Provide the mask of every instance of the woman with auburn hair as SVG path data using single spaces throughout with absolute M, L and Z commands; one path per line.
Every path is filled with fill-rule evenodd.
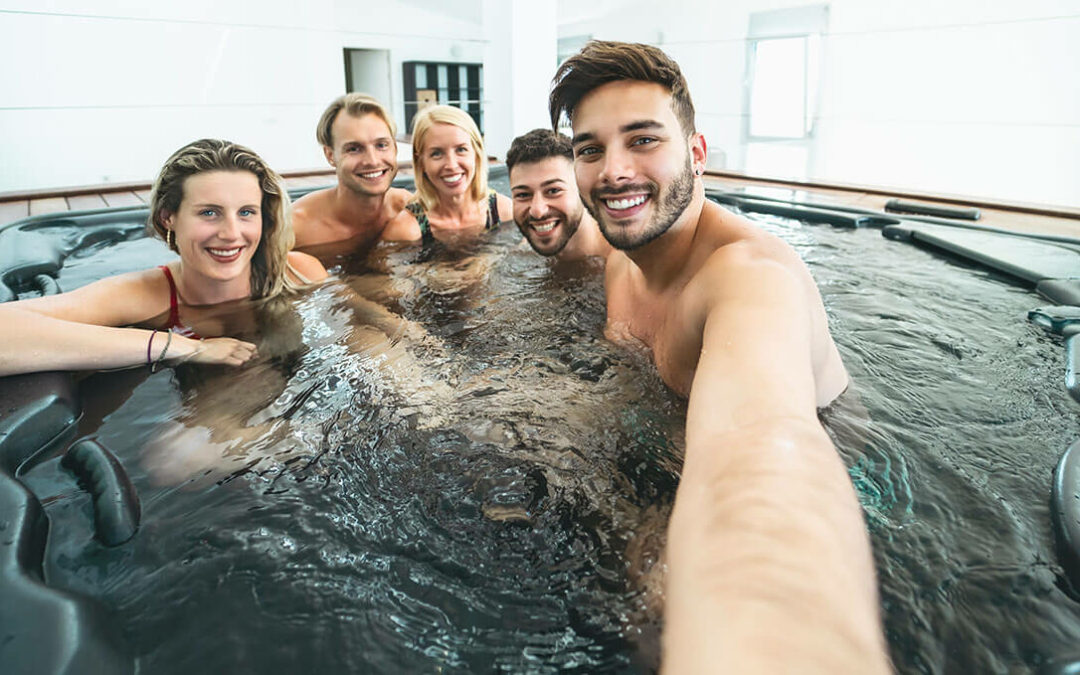
M 233 301 L 267 299 L 327 276 L 321 264 L 309 255 L 289 251 L 293 238 L 289 217 L 289 198 L 278 175 L 253 151 L 228 141 L 204 139 L 183 146 L 167 160 L 153 187 L 147 229 L 151 235 L 163 239 L 180 260 L 159 267 L 106 278 L 66 293 L 0 304 L 0 376 L 48 370 L 95 370 L 186 361 L 239 366 L 255 355 L 255 345 L 220 335 L 220 322 L 206 308 Z
M 512 218 L 512 205 L 508 197 L 498 194 L 487 187 L 488 167 L 482 139 L 475 123 L 467 113 L 455 106 L 438 105 L 425 108 L 413 120 L 413 165 L 416 187 L 416 196 L 387 227 L 381 238 L 392 241 L 413 241 L 420 239 L 426 244 L 437 239 L 454 239 L 497 228 L 500 222 Z

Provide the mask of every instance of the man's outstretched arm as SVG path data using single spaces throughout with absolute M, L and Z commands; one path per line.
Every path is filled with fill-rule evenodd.
M 803 291 L 793 273 L 771 260 L 756 260 L 743 253 L 720 253 L 721 262 L 704 270 L 710 277 L 702 352 L 689 397 L 685 462 L 669 527 L 663 666 L 667 673 L 882 673 L 890 670 L 880 622 L 876 580 L 869 540 L 858 501 L 842 461 L 817 419 L 811 353 L 811 320 Z

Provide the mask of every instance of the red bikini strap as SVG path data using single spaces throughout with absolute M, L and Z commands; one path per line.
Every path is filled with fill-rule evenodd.
M 167 265 L 161 265 L 160 268 L 164 273 L 170 288 L 170 311 L 168 324 L 167 328 L 172 328 L 180 325 L 179 320 L 178 308 L 177 289 L 172 273 Z

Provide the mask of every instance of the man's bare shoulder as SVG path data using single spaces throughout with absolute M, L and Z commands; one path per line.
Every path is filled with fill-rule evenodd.
M 708 255 L 711 266 L 713 255 L 720 254 L 716 260 L 738 267 L 771 260 L 785 265 L 801 266 L 801 259 L 791 245 L 779 237 L 763 229 L 742 215 L 730 211 L 716 204 L 709 202 L 703 210 L 699 231 L 706 251 L 711 251 Z
M 392 218 L 382 232 L 381 237 L 382 241 L 414 241 L 420 239 L 422 235 L 418 222 L 413 214 L 406 209 L 402 208 L 397 215 Z
M 293 202 L 291 211 L 292 225 L 296 239 L 296 246 L 302 246 L 317 242 L 318 236 L 315 231 L 330 224 L 330 219 L 332 204 L 332 195 L 334 188 L 330 187 L 314 191 Z
M 335 188 L 332 186 L 310 192 L 296 200 L 292 204 L 294 219 L 299 216 L 307 218 L 318 218 L 320 214 L 326 211 L 330 206 L 333 192 Z
M 583 243 L 581 251 L 583 255 L 600 257 L 606 259 L 612 256 L 614 249 L 601 232 L 597 223 L 590 215 L 584 214 L 582 218 L 576 237 L 581 238 Z
M 806 353 L 813 373 L 815 403 L 819 407 L 826 406 L 847 388 L 848 376 L 828 329 L 828 321 L 820 295 L 811 275 L 794 250 L 783 240 L 776 238 L 777 243 L 767 240 L 743 240 L 722 247 L 713 252 L 688 287 L 683 299 L 688 306 L 688 315 L 704 323 L 712 316 L 724 325 L 737 326 L 735 333 L 754 336 L 759 345 L 776 344 L 799 334 L 809 348 Z M 713 334 L 726 336 L 731 334 L 721 331 Z M 785 326 L 781 332 L 776 332 L 779 325 Z
M 402 188 L 391 188 L 388 193 L 387 197 L 391 205 L 391 209 L 395 214 L 401 211 L 413 196 L 413 194 L 407 190 Z
M 771 236 L 747 218 L 707 199 L 703 206 L 697 229 L 698 236 L 707 246 L 714 248 L 740 241 L 763 239 Z
M 766 302 L 768 298 L 778 299 L 782 296 L 801 294 L 801 282 L 799 273 L 785 254 L 770 241 L 754 238 L 738 240 L 718 247 L 712 252 L 687 286 L 687 300 L 696 299 L 700 304 L 700 310 L 706 314 L 716 305 L 729 303 L 757 303 Z

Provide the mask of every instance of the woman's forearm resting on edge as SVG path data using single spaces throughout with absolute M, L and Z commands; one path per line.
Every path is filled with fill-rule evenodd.
M 151 363 L 159 359 L 169 337 L 160 330 L 150 344 L 151 330 L 132 328 L 120 328 L 78 323 L 12 307 L 1 307 L 0 312 L 0 376 L 51 370 L 93 370 L 130 367 L 147 363 L 147 352 L 149 347 Z M 199 350 L 199 341 L 173 335 L 166 355 L 170 361 L 177 358 L 189 358 Z

